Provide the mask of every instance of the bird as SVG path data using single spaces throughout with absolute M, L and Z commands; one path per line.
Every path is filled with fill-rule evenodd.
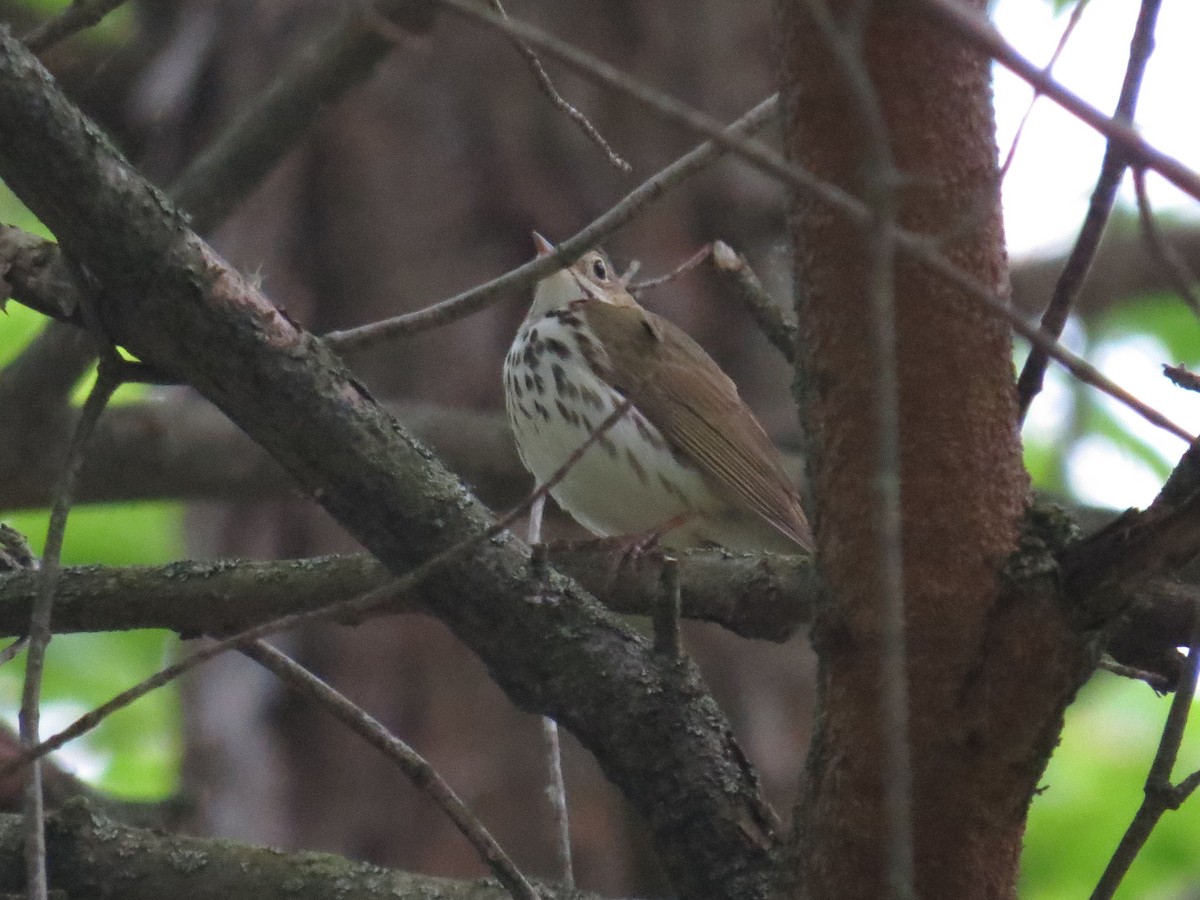
M 506 408 L 520 457 L 539 485 L 545 485 L 623 403 L 627 410 L 590 444 L 549 491 L 559 506 L 589 531 L 602 538 L 648 536 L 665 548 L 720 547 L 737 552 L 769 551 L 790 554 L 813 551 L 813 537 L 796 488 L 783 469 L 778 450 L 740 396 L 734 383 L 699 345 L 677 325 L 639 305 L 603 250 L 595 249 L 537 283 L 531 305 L 505 358 L 503 373 Z M 554 246 L 537 232 L 533 236 L 538 257 L 553 253 Z

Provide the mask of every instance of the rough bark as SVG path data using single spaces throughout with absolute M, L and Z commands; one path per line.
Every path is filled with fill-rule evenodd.
M 916 892 L 919 897 L 1012 897 L 1026 809 L 1045 752 L 1046 733 L 1080 674 L 1074 638 L 1043 596 L 1000 604 L 1000 570 L 1015 544 L 1027 491 L 1015 421 L 1009 327 L 921 267 L 900 259 L 895 279 L 904 571 L 910 700 L 909 719 Z M 802 376 L 819 547 L 832 598 L 813 635 L 821 662 L 819 713 L 797 825 L 800 892 L 812 897 L 885 896 L 888 841 L 883 814 L 887 742 L 901 737 L 883 733 L 879 706 L 881 621 L 878 542 L 874 532 L 878 377 L 871 342 L 867 282 L 868 236 L 827 209 L 799 200 L 794 215 Z M 861 59 L 880 107 L 903 183 L 898 190 L 900 226 L 943 238 L 946 255 L 985 283 L 1003 286 L 1005 261 L 999 212 L 988 62 L 902 5 L 875 5 L 868 17 Z M 789 96 L 788 150 L 799 162 L 857 195 L 866 196 L 873 153 L 859 102 L 803 3 L 784 3 L 784 84 Z M 1023 700 L 1014 680 L 988 675 L 993 654 L 1025 677 L 1034 700 Z M 854 4 L 834 3 L 836 17 Z
M 167 895 L 178 900 L 332 900 L 350 895 L 364 900 L 404 897 L 437 897 L 452 900 L 503 900 L 511 895 L 494 880 L 467 882 L 409 874 L 321 853 L 286 854 L 279 850 L 129 827 L 109 819 L 91 805 L 74 799 L 50 819 L 47 831 L 48 847 L 53 863 L 48 886 L 72 898 L 120 897 L 124 900 L 157 900 Z M 20 817 L 3 814 L 0 818 L 0 891 L 23 896 L 24 882 Z M 596 895 L 558 889 L 552 885 L 537 885 L 542 896 L 585 900 Z

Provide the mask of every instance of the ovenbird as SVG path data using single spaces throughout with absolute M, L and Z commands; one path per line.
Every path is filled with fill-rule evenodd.
M 671 548 L 718 545 L 734 551 L 769 550 L 786 553 L 812 549 L 812 536 L 795 488 L 782 468 L 778 452 L 739 395 L 734 384 L 698 344 L 674 324 L 638 305 L 604 253 L 596 249 L 538 283 L 532 303 L 503 364 L 506 405 L 521 459 L 541 485 L 551 478 L 604 420 L 628 399 L 630 408 L 585 450 L 550 493 L 562 508 L 599 536 L 630 536 L 660 531 L 659 542 Z M 538 255 L 550 254 L 554 247 L 535 232 Z

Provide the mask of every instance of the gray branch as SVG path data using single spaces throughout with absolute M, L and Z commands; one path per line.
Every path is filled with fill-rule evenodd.
M 161 566 L 127 567 L 84 566 L 63 569 L 55 605 L 53 631 L 60 633 L 166 628 L 187 637 L 227 635 L 284 615 L 315 609 L 371 591 L 393 580 L 385 567 L 369 555 L 351 555 L 273 562 L 233 560 L 214 562 L 181 561 Z M 693 551 L 679 556 L 682 616 L 717 623 L 744 637 L 784 641 L 808 624 L 820 585 L 810 562 L 802 558 L 735 556 L 719 551 Z M 611 609 L 622 614 L 650 615 L 659 595 L 660 564 L 648 557 L 614 571 L 610 552 L 562 549 L 552 552 L 548 561 L 592 591 Z M 28 570 L 0 574 L 0 636 L 18 636 L 27 628 L 30 607 L 36 592 L 37 572 Z M 423 611 L 419 597 L 398 596 L 371 615 Z M 528 596 L 543 588 L 533 571 L 524 573 L 521 588 Z M 452 591 L 459 580 L 456 568 L 429 577 L 445 583 L 444 590 Z M 477 566 L 481 560 L 466 558 L 462 566 Z
M 83 801 L 71 800 L 47 822 L 47 841 L 53 864 L 49 887 L 71 897 L 119 896 L 125 900 L 216 900 L 297 900 L 333 900 L 349 896 L 365 900 L 436 896 L 454 900 L 508 900 L 509 894 L 494 880 L 464 881 L 416 875 L 323 853 L 305 852 L 291 853 L 216 839 L 197 838 L 131 827 L 114 822 Z M 0 892 L 24 896 L 19 816 L 0 814 Z M 583 900 L 597 896 L 542 883 L 538 889 L 543 897 Z

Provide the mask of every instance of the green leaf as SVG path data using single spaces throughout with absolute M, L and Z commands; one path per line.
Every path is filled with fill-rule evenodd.
M 1094 324 L 1094 334 L 1098 342 L 1113 340 L 1134 335 L 1152 336 L 1166 347 L 1173 363 L 1200 364 L 1200 322 L 1192 311 L 1177 296 L 1162 294 L 1122 303 L 1105 312 Z

